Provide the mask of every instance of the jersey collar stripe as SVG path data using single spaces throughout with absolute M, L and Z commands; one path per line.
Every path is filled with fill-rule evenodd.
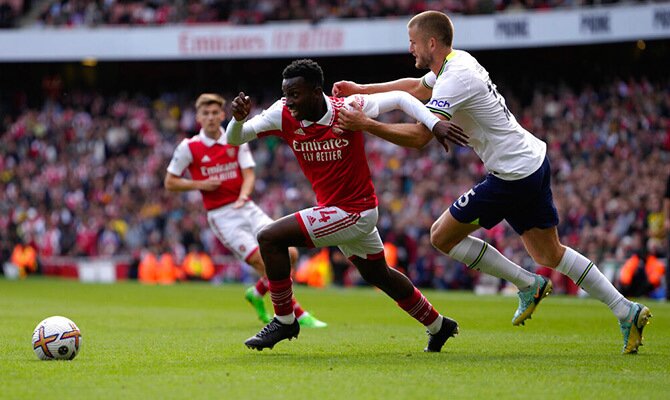
M 456 53 L 456 52 L 452 50 L 445 58 L 445 59 L 439 72 L 437 75 L 437 77 L 438 77 L 443 73 L 448 61 L 455 57 Z
M 447 59 L 446 57 L 437 75 L 438 78 L 442 73 L 443 73 L 447 63 Z
M 452 115 L 445 111 L 431 107 L 427 106 L 427 107 L 431 112 L 439 114 L 445 117 L 449 120 L 450 120 L 452 119 Z

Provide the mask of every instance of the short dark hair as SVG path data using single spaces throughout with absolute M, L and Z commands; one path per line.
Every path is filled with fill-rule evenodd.
M 319 65 L 314 61 L 310 59 L 300 59 L 294 61 L 284 69 L 282 75 L 284 79 L 289 79 L 298 77 L 302 77 L 305 81 L 307 83 L 313 86 L 314 88 L 319 87 L 323 88 L 324 80 L 324 76 L 323 71 Z

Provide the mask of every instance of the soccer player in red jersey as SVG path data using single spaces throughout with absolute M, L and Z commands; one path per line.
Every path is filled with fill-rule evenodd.
M 251 265 L 261 276 L 256 285 L 247 289 L 245 297 L 254 307 L 260 320 L 267 324 L 270 320 L 264 306 L 263 297 L 268 290 L 264 264 L 258 250 L 259 248 L 256 236 L 263 227 L 273 222 L 250 198 L 255 182 L 254 161 L 248 145 L 235 146 L 227 143 L 221 124 L 225 118 L 224 100 L 220 95 L 207 93 L 199 96 L 196 102 L 196 119 L 202 128 L 198 135 L 182 141 L 175 150 L 164 181 L 165 188 L 171 191 L 184 191 L 197 190 L 201 192 L 209 224 L 216 237 L 239 259 Z M 302 309 L 292 296 L 289 300 L 301 326 L 322 328 L 327 325 Z M 297 250 L 291 247 L 290 252 L 293 263 L 297 258 Z M 192 179 L 181 177 L 187 168 Z
M 376 228 L 378 204 L 364 148 L 364 137 L 362 131 L 342 131 L 335 126 L 339 111 L 352 102 L 357 102 L 367 115 L 374 117 L 381 113 L 395 109 L 401 109 L 424 124 L 405 124 L 404 129 L 419 131 L 441 129 L 445 126 L 417 100 L 400 91 L 370 96 L 354 96 L 344 99 L 325 96 L 323 92 L 323 71 L 313 60 L 296 60 L 284 69 L 282 87 L 284 97 L 262 113 L 245 122 L 250 110 L 250 99 L 242 93 L 234 99 L 232 106 L 233 118 L 226 131 L 229 143 L 240 144 L 269 135 L 279 136 L 291 147 L 305 175 L 311 183 L 316 195 L 318 206 L 302 210 L 278 220 L 262 229 L 258 236 L 262 256 L 265 262 L 275 317 L 265 328 L 245 342 L 248 347 L 260 350 L 273 347 L 278 341 L 298 337 L 300 328 L 290 304 L 292 293 L 289 252 L 290 246 L 313 247 L 338 246 L 357 268 L 365 280 L 379 288 L 396 301 L 400 307 L 426 327 L 430 335 L 425 351 L 439 352 L 446 341 L 458 332 L 458 323 L 439 314 L 431 304 L 406 276 L 388 266 L 385 261 L 382 241 Z

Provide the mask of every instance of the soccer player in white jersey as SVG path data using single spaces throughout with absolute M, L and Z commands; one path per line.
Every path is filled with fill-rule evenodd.
M 323 71 L 317 63 L 311 60 L 296 60 L 283 70 L 282 90 L 285 97 L 275 102 L 269 109 L 245 122 L 250 110 L 250 99 L 242 93 L 232 102 L 233 119 L 227 127 L 226 133 L 229 143 L 239 144 L 270 135 L 279 136 L 291 147 L 303 172 L 311 183 L 315 192 L 318 206 L 301 210 L 266 226 L 258 235 L 262 256 L 265 262 L 275 317 L 265 328 L 244 342 L 248 347 L 260 350 L 273 347 L 279 341 L 297 337 L 300 330 L 289 301 L 292 295 L 288 249 L 292 246 L 309 247 L 338 246 L 358 269 L 365 280 L 381 289 L 404 310 L 428 329 L 429 339 L 425 352 L 439 352 L 446 341 L 458 332 L 457 322 L 439 314 L 407 277 L 386 265 L 382 241 L 376 228 L 378 203 L 365 153 L 363 132 L 340 130 L 333 128 L 338 115 L 349 102 L 356 102 L 366 114 L 375 117 L 380 113 L 400 108 L 433 130 L 459 130 L 441 121 L 425 109 L 421 103 L 408 94 L 399 91 L 370 96 L 355 96 L 345 99 L 329 97 L 323 93 Z M 430 132 L 424 125 L 412 124 L 406 128 L 416 132 Z
M 256 235 L 265 226 L 273 222 L 250 198 L 255 182 L 254 161 L 248 145 L 234 146 L 227 143 L 221 124 L 225 118 L 224 99 L 216 94 L 204 93 L 196 101 L 196 118 L 201 127 L 199 134 L 189 139 L 184 139 L 175 150 L 164 181 L 165 188 L 171 191 L 182 191 L 199 190 L 202 195 L 209 225 L 216 236 L 236 257 L 252 266 L 259 273 L 260 278 L 255 285 L 247 289 L 245 297 L 254 308 L 260 320 L 264 323 L 271 321 L 265 309 L 263 297 L 268 290 L 264 263 L 260 255 Z M 319 328 L 328 326 L 303 309 L 298 302 L 291 298 L 292 306 L 301 326 Z M 291 256 L 294 263 L 297 258 L 297 249 L 291 248 Z M 187 169 L 192 179 L 181 177 Z
M 469 138 L 468 143 L 482 160 L 489 173 L 484 180 L 462 195 L 431 227 L 431 242 L 437 249 L 470 267 L 510 281 L 519 288 L 519 306 L 512 319 L 514 325 L 524 324 L 542 299 L 552 291 L 551 282 L 516 265 L 486 243 L 470 234 L 481 227 L 489 229 L 505 219 L 520 236 L 526 249 L 537 264 L 553 268 L 568 276 L 592 296 L 606 304 L 618 318 L 624 342 L 623 353 L 636 353 L 642 342 L 642 331 L 652 314 L 646 306 L 625 299 L 590 260 L 574 250 L 561 244 L 557 233 L 558 215 L 554 205 L 550 185 L 551 174 L 549 161 L 546 156 L 546 144 L 521 127 L 507 108 L 504 98 L 498 93 L 487 72 L 468 52 L 452 49 L 453 26 L 449 18 L 441 12 L 427 11 L 414 16 L 408 24 L 409 50 L 416 60 L 416 68 L 432 70 L 421 79 L 406 78 L 384 83 L 361 85 L 348 81 L 337 82 L 333 88 L 333 95 L 346 96 L 358 93 L 377 93 L 401 89 L 420 99 L 430 99 L 426 107 L 440 118 L 461 126 Z M 344 128 L 364 130 L 398 144 L 406 142 L 408 133 L 367 118 L 358 111 L 341 112 L 340 122 Z M 436 138 L 449 150 L 444 135 L 437 133 Z

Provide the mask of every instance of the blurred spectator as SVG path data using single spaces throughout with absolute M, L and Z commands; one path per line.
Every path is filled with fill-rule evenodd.
M 305 20 L 315 22 L 334 19 L 348 19 L 391 18 L 399 16 L 410 16 L 426 10 L 438 10 L 452 14 L 491 14 L 497 12 L 516 12 L 526 10 L 544 10 L 554 8 L 569 8 L 616 3 L 620 0 L 442 0 L 420 1 L 396 0 L 251 0 L 197 0 L 172 2 L 165 0 L 107 0 L 103 2 L 96 0 L 50 0 L 40 6 L 42 11 L 38 23 L 48 26 L 64 26 L 68 27 L 108 25 L 159 25 L 179 23 L 227 23 L 239 25 L 260 24 L 270 21 L 301 21 Z
M 213 262 L 210 256 L 201 249 L 199 245 L 194 244 L 190 247 L 188 252 L 182 263 L 182 269 L 185 275 L 185 278 L 191 280 L 200 280 L 209 281 L 214 275 L 215 271 Z
M 38 269 L 38 262 L 36 250 L 32 245 L 21 241 L 14 246 L 10 259 L 10 263 L 18 269 L 18 274 L 19 278 L 23 279 L 29 274 L 37 273 Z
M 669 173 L 667 180 L 663 202 L 664 214 L 664 225 L 666 236 L 667 245 L 665 254 L 666 258 L 665 280 L 666 300 L 670 300 L 670 233 L 670 175 Z
M 334 247 L 329 249 L 330 251 L 330 263 L 332 270 L 333 277 L 332 283 L 337 286 L 343 287 L 345 286 L 349 286 L 352 284 L 348 276 L 348 271 L 351 269 L 352 265 L 349 261 L 339 249 Z
M 22 0 L 0 0 L 0 29 L 11 28 L 15 27 L 17 24 L 17 19 L 20 13 L 22 6 Z
M 624 263 L 619 272 L 619 288 L 624 296 L 631 297 L 650 296 L 657 289 L 661 286 L 662 278 L 665 273 L 665 266 L 654 253 L 649 251 L 647 236 L 643 233 L 634 234 L 634 249 L 631 255 Z
M 157 283 L 164 285 L 169 285 L 173 284 L 178 280 L 183 280 L 183 272 L 175 260 L 175 258 L 168 246 L 164 246 L 160 255 L 157 260 L 156 279 Z

